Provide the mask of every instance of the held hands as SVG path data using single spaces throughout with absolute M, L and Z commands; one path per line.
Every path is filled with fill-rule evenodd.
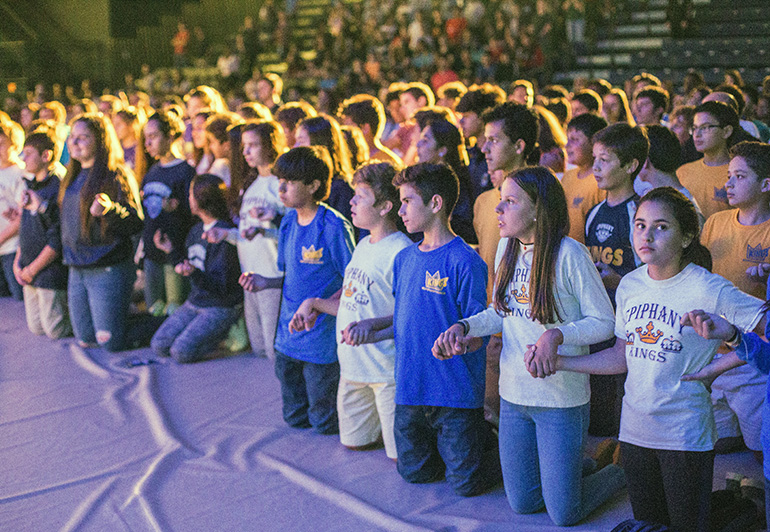
M 258 274 L 250 272 L 243 272 L 239 279 L 239 284 L 246 290 L 252 292 L 257 292 L 267 288 L 266 278 Z
M 559 370 L 558 363 L 559 356 L 557 351 L 558 347 L 563 341 L 563 335 L 559 329 L 554 328 L 545 331 L 540 337 L 534 345 L 528 345 L 524 358 L 525 365 L 528 372 L 535 378 L 544 378 L 554 374 Z
M 313 305 L 313 298 L 309 298 L 302 303 L 290 321 L 288 328 L 290 333 L 305 331 L 312 329 L 314 326 L 319 314 L 315 309 Z
M 156 248 L 162 251 L 167 254 L 170 254 L 173 248 L 172 242 L 171 241 L 167 234 L 163 233 L 157 229 L 153 236 L 153 242 Z
M 682 381 L 701 381 L 703 384 L 710 393 L 712 384 L 715 379 L 725 371 L 723 370 L 719 370 L 713 361 L 704 367 L 699 371 L 695 373 L 683 375 L 680 379 Z
M 462 324 L 456 323 L 451 326 L 445 331 L 439 335 L 435 341 L 432 349 L 432 353 L 434 357 L 440 360 L 447 360 L 457 355 L 464 355 L 467 351 L 471 337 L 464 334 L 464 330 Z
M 370 319 L 357 322 L 352 322 L 341 332 L 342 338 L 342 343 L 344 343 L 352 346 L 356 346 L 373 342 L 375 332 Z
M 94 198 L 94 200 L 90 208 L 90 214 L 95 217 L 100 217 L 104 215 L 113 205 L 112 201 L 108 195 L 104 193 L 98 193 Z
M 736 331 L 735 327 L 719 315 L 708 313 L 702 310 L 694 310 L 687 313 L 681 318 L 680 323 L 683 326 L 691 326 L 695 331 L 699 335 L 706 339 L 712 339 L 727 340 L 733 337 Z
M 270 221 L 274 219 L 277 213 L 276 210 L 270 207 L 252 207 L 248 212 L 250 216 L 258 220 L 263 221 Z
M 38 211 L 42 202 L 40 196 L 34 191 L 28 189 L 28 190 L 23 191 L 19 205 L 20 209 L 25 209 L 34 213 Z
M 222 242 L 228 235 L 228 230 L 220 227 L 214 227 L 202 233 L 201 238 L 212 244 L 216 244 Z
M 243 238 L 250 241 L 260 232 L 259 228 L 255 227 L 249 227 L 242 230 L 241 233 L 242 238 Z
M 190 261 L 186 259 L 180 263 L 175 266 L 175 272 L 180 275 L 185 276 L 190 276 L 196 268 L 189 262 Z

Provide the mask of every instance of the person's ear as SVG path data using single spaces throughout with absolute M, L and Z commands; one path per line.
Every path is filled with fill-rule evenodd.
M 391 212 L 394 206 L 392 201 L 388 200 L 381 202 L 379 213 L 381 217 L 385 217 L 389 212 Z
M 624 164 L 625 170 L 629 175 L 633 175 L 636 171 L 639 166 L 639 160 L 637 159 L 633 159 L 625 165 Z
M 724 139 L 729 139 L 732 135 L 734 131 L 734 129 L 732 125 L 725 125 L 727 126 L 723 126 L 723 130 L 722 135 Z
M 761 182 L 760 191 L 764 193 L 770 191 L 770 178 L 766 178 L 761 180 Z
M 314 194 L 320 189 L 321 185 L 321 181 L 317 179 L 315 179 L 310 183 L 309 188 L 312 195 L 316 195 Z
M 442 210 L 443 204 L 443 199 L 439 194 L 434 194 L 430 201 L 430 206 L 431 210 L 435 215 Z
M 519 139 L 513 143 L 514 147 L 515 150 L 518 155 L 522 155 L 526 147 L 526 143 L 523 139 Z

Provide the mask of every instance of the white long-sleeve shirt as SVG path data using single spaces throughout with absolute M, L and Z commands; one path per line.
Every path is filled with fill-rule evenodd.
M 503 317 L 491 306 L 482 312 L 467 319 L 471 336 L 485 336 L 503 332 L 503 346 L 501 355 L 499 388 L 501 397 L 511 403 L 528 406 L 563 408 L 579 406 L 588 402 L 590 397 L 588 374 L 562 371 L 543 379 L 535 379 L 525 370 L 524 357 L 528 344 L 534 344 L 546 330 L 556 327 L 563 333 L 564 341 L 558 349 L 559 355 L 576 356 L 588 354 L 588 346 L 613 337 L 614 323 L 613 309 L 602 282 L 586 247 L 566 236 L 562 241 L 555 266 L 555 295 L 562 321 L 558 323 L 542 324 L 530 318 L 529 283 L 534 246 L 521 246 L 514 274 L 508 291 L 510 312 Z M 509 240 L 503 238 L 498 246 L 495 264 L 497 270 Z

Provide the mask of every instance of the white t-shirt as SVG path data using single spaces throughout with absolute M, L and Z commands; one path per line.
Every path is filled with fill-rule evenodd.
M 10 208 L 18 209 L 18 204 L 25 186 L 23 180 L 24 170 L 17 165 L 12 165 L 7 168 L 0 170 L 0 232 L 5 230 L 11 223 L 2 213 L 6 212 Z M 7 255 L 15 252 L 18 247 L 18 234 L 9 239 L 0 246 L 0 255 Z
M 669 279 L 658 281 L 650 278 L 645 265 L 624 276 L 616 292 L 617 307 L 615 331 L 617 338 L 626 338 L 626 360 L 628 368 L 621 418 L 620 440 L 642 447 L 667 450 L 706 451 L 713 449 L 716 433 L 709 393 L 701 382 L 681 382 L 682 375 L 697 372 L 710 362 L 721 342 L 703 339 L 690 327 L 681 327 L 680 318 L 688 311 L 699 309 L 724 316 L 728 321 L 745 330 L 752 330 L 761 318 L 763 301 L 741 292 L 726 279 L 690 263 L 680 273 Z
M 277 215 L 285 215 L 287 210 L 279 198 L 278 193 L 279 182 L 277 176 L 258 176 L 243 194 L 240 212 L 239 233 L 237 243 L 238 254 L 242 271 L 254 272 L 262 276 L 274 278 L 284 276 L 277 267 L 278 226 L 275 222 L 275 217 L 271 220 L 261 220 L 252 216 L 250 211 L 255 208 L 259 211 L 273 212 Z M 245 239 L 242 235 L 244 230 L 255 227 L 261 229 L 252 240 Z
M 394 383 L 395 344 L 392 338 L 375 343 L 355 347 L 340 343 L 341 333 L 351 322 L 378 317 L 393 315 L 394 311 L 393 278 L 393 267 L 395 256 L 402 250 L 412 244 L 411 240 L 402 232 L 394 232 L 373 245 L 368 235 L 358 243 L 346 268 L 336 323 L 336 332 L 338 345 L 337 351 L 342 377 L 350 381 L 369 383 Z
M 482 312 L 468 319 L 470 336 L 485 336 L 503 331 L 503 343 L 500 362 L 500 396 L 508 402 L 519 405 L 556 408 L 567 408 L 586 404 L 590 399 L 589 376 L 581 373 L 562 371 L 543 379 L 533 378 L 526 369 L 524 359 L 528 344 L 534 344 L 547 329 L 558 327 L 564 336 L 564 343 L 558 347 L 558 354 L 565 356 L 578 356 L 588 354 L 588 346 L 612 337 L 613 313 L 611 303 L 587 248 L 571 238 L 566 237 L 562 240 L 555 267 L 555 293 L 562 321 L 558 323 L 541 324 L 530 317 L 530 274 L 534 246 L 521 246 L 512 281 L 508 291 L 510 313 L 503 317 L 491 306 Z M 498 268 L 509 240 L 505 238 L 499 242 L 495 264 Z
M 225 158 L 215 159 L 211 166 L 208 170 L 207 173 L 215 175 L 221 178 L 227 187 L 229 188 L 231 183 L 231 173 L 229 160 Z

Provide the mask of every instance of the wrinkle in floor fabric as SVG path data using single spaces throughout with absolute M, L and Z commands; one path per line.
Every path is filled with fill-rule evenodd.
M 78 347 L 72 339 L 53 341 L 30 334 L 25 327 L 23 305 L 3 298 L 0 302 L 0 460 L 0 531 L 240 531 L 447 531 L 468 532 L 514 530 L 526 532 L 558 530 L 544 512 L 529 516 L 514 515 L 501 488 L 469 500 L 456 495 L 445 482 L 423 485 L 405 484 L 383 450 L 353 453 L 340 445 L 338 438 L 290 428 L 282 421 L 280 391 L 270 360 L 241 356 L 181 366 L 164 359 L 149 365 L 126 367 L 127 359 L 155 359 L 150 350 L 115 353 Z M 632 515 L 624 491 L 571 531 L 606 531 Z M 727 465 L 740 473 L 761 475 L 761 469 L 744 455 L 733 455 Z

